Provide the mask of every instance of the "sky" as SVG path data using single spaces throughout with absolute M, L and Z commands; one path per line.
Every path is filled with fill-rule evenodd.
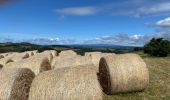
M 49 45 L 54 44 L 108 44 L 119 45 L 138 46 L 142 46 L 149 41 L 153 37 L 157 38 L 160 37 L 170 40 L 170 0 L 0 0 L 0 42 L 28 42 L 38 44 L 45 44 Z

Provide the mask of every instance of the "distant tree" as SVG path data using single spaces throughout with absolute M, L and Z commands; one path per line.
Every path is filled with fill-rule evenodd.
M 136 51 L 140 51 L 144 49 L 141 47 L 136 47 L 132 50 Z
M 146 53 L 152 56 L 166 57 L 170 52 L 170 41 L 166 40 L 162 38 L 156 38 L 158 39 L 155 38 L 151 39 L 151 41 L 147 44 L 145 45 L 143 49 L 144 49 L 144 53 Z

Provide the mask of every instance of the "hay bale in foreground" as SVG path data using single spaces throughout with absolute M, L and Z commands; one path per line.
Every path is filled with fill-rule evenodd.
M 1 59 L 0 60 L 0 64 L 4 66 L 9 63 L 14 62 L 10 57 L 6 57 Z
M 102 100 L 102 98 L 103 94 L 96 74 L 96 69 L 95 71 L 94 66 L 80 66 L 76 67 L 71 67 L 63 68 L 55 70 L 52 70 L 41 73 L 34 79 L 30 89 L 29 100 Z
M 0 72 L 0 100 L 28 100 L 29 93 L 30 87 L 31 84 L 33 79 L 35 76 L 33 72 L 29 69 L 27 69 L 23 68 L 25 69 L 18 68 L 20 69 L 11 69 L 3 68 Z
M 114 56 L 109 56 L 102 58 L 101 57 L 99 68 L 99 74 L 101 86 L 103 87 L 103 91 L 107 94 L 112 94 L 126 92 L 132 92 L 141 91 L 145 89 L 148 86 L 149 82 L 149 73 L 145 63 L 139 55 L 133 54 L 123 54 Z
M 76 56 L 72 58 L 64 58 L 57 56 L 59 57 L 57 57 L 53 60 L 56 60 L 52 62 L 52 69 L 56 69 L 66 67 L 73 66 L 88 65 L 93 65 L 92 58 L 89 56 Z
M 51 69 L 51 66 L 49 61 L 47 57 L 43 56 L 32 56 L 32 57 L 22 60 L 15 62 L 13 62 L 8 64 L 7 63 L 5 67 L 10 68 L 28 68 L 32 70 L 36 75 L 40 73 L 41 72 L 46 71 Z

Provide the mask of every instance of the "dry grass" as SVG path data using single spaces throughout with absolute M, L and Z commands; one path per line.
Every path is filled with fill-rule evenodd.
M 96 71 L 94 68 L 94 66 L 81 66 L 75 67 L 67 67 L 59 69 L 47 71 L 39 74 L 33 81 L 30 91 L 29 100 L 102 100 L 103 96 L 102 90 L 101 89 L 97 78 Z
M 170 98 L 170 57 L 163 58 L 159 58 L 149 57 L 145 55 L 141 54 L 142 57 L 144 57 L 144 61 L 145 61 L 148 68 L 149 68 L 150 80 L 149 86 L 148 86 L 144 92 L 131 93 L 127 93 L 119 94 L 115 95 L 105 96 L 105 100 L 169 100 Z
M 32 81 L 35 76 L 33 72 L 31 70 L 22 68 L 12 69 L 3 68 L 0 72 L 0 100 L 26 100 L 28 99 L 30 86 L 32 82 Z

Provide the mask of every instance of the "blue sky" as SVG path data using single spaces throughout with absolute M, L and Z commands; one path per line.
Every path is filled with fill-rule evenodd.
M 104 44 L 127 45 L 139 45 L 141 46 L 149 41 L 152 37 L 162 37 L 170 40 L 170 0 L 0 0 L 0 42 L 27 42 L 39 44 Z

